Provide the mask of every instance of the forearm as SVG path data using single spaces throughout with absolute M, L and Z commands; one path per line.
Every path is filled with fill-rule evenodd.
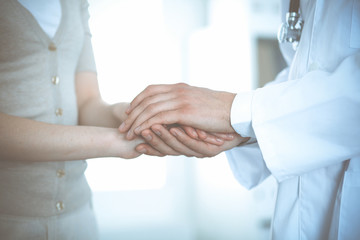
M 111 105 L 106 103 L 99 98 L 93 98 L 84 104 L 79 110 L 79 125 L 92 126 L 96 126 L 114 128 L 118 128 L 123 121 L 127 116 L 125 113 L 126 108 L 128 107 L 128 103 L 119 103 Z
M 118 133 L 117 129 L 95 127 L 75 126 L 67 126 L 50 124 L 22 118 L 11 116 L 0 113 L 0 160 L 23 161 L 31 162 L 40 161 L 65 161 L 101 157 L 107 157 L 114 156 L 128 158 L 137 156 L 130 148 L 135 148 L 139 139 L 131 142 L 125 140 L 123 135 Z
M 127 116 L 125 111 L 129 105 L 128 103 L 118 103 L 111 105 L 107 104 L 102 100 L 98 85 L 97 77 L 95 73 L 89 72 L 82 72 L 75 75 L 76 80 L 76 89 L 78 104 L 79 125 L 94 126 L 109 127 L 114 128 L 118 128 L 122 122 Z

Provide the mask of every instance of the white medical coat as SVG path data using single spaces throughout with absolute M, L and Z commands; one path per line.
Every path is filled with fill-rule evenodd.
M 278 183 L 277 198 L 273 217 L 271 235 L 273 239 L 295 240 L 300 239 L 360 239 L 360 0 L 301 0 L 300 7 L 305 24 L 297 51 L 293 51 L 290 44 L 285 43 L 280 46 L 289 67 L 280 73 L 272 84 L 249 93 L 238 93 L 234 101 L 231 112 L 232 125 L 238 133 L 256 138 L 257 142 L 227 151 L 227 156 L 236 179 L 248 189 L 260 184 L 268 175 L 273 175 Z M 288 10 L 289 0 L 283 0 L 283 21 Z M 250 122 L 243 119 L 246 115 L 250 116 Z

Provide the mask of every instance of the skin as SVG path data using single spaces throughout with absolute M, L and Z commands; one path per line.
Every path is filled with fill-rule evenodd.
M 229 138 L 223 144 L 219 145 L 212 144 L 198 138 L 193 138 L 188 135 L 182 127 L 174 127 L 169 129 L 169 130 L 162 125 L 157 125 L 151 126 L 151 130 L 149 129 L 144 130 L 141 134 L 147 142 L 149 144 L 139 144 L 136 148 L 137 151 L 150 155 L 153 155 L 148 147 L 150 146 L 160 152 L 164 155 L 184 155 L 190 157 L 195 157 L 200 158 L 211 157 L 215 156 L 224 151 L 228 150 L 245 142 L 249 139 L 243 138 L 239 135 L 231 135 L 231 141 L 230 136 L 226 136 Z
M 128 117 L 119 128 L 119 131 L 127 134 L 126 138 L 130 140 L 140 134 L 151 146 L 164 155 L 177 155 L 182 154 L 187 156 L 204 157 L 211 157 L 246 142 L 250 138 L 244 138 L 237 134 L 232 127 L 230 121 L 230 115 L 231 107 L 235 94 L 224 92 L 215 91 L 204 88 L 193 87 L 186 84 L 180 83 L 181 84 L 163 85 L 153 85 L 148 87 L 133 100 L 126 112 Z M 147 146 L 141 144 L 136 148 L 138 152 L 149 154 Z M 175 127 L 169 128 L 163 126 L 175 125 Z M 210 133 L 208 132 L 221 132 L 219 133 Z
M 102 99 L 99 90 L 97 77 L 95 73 L 89 72 L 84 72 L 76 74 L 75 79 L 79 121 L 77 126 L 70 126 L 51 124 L 8 115 L 0 112 L 0 160 L 6 160 L 34 162 L 49 161 L 66 161 L 104 157 L 118 157 L 126 159 L 136 158 L 143 153 L 154 156 L 175 155 L 182 154 L 173 149 L 178 149 L 188 154 L 201 156 L 197 153 L 191 152 L 191 148 L 182 144 L 173 137 L 170 146 L 160 138 L 155 138 L 147 144 L 141 136 L 137 136 L 130 140 L 126 139 L 126 135 L 118 131 L 118 127 L 127 117 L 126 110 L 130 105 L 127 103 L 118 103 L 111 105 L 105 103 Z M 220 145 L 224 144 L 227 136 L 217 136 L 208 134 L 205 138 L 204 133 L 189 127 L 184 128 L 191 134 L 200 133 L 199 137 L 202 137 L 208 141 Z M 147 137 L 146 130 L 143 135 Z M 150 131 L 152 135 L 155 136 L 154 132 Z M 154 144 L 156 148 L 149 145 Z
M 142 154 L 134 149 L 136 146 L 146 142 L 140 137 L 134 138 L 130 141 L 126 139 L 124 134 L 120 133 L 117 129 L 126 116 L 125 111 L 128 106 L 125 102 L 112 105 L 105 104 L 100 97 L 96 73 L 84 72 L 76 75 L 75 79 L 78 104 L 79 126 L 69 126 L 50 124 L 19 117 L 11 116 L 4 113 L 0 113 L 0 160 L 6 160 L 31 162 L 44 161 L 64 161 L 84 159 L 100 157 L 109 157 L 134 158 Z M 161 154 L 147 145 L 149 153 L 154 154 Z
M 119 128 L 120 133 L 127 133 L 127 139 L 132 140 L 143 131 L 156 124 L 178 124 L 204 130 L 208 132 L 229 133 L 235 133 L 230 122 L 230 115 L 231 107 L 235 94 L 226 92 L 214 91 L 209 89 L 190 86 L 181 82 L 180 84 L 164 85 L 153 85 L 148 87 L 142 92 L 131 102 L 130 106 L 127 110 L 128 117 Z

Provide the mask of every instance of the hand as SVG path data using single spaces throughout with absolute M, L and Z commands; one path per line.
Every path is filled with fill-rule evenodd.
M 173 127 L 169 130 L 161 125 L 155 125 L 150 129 L 144 130 L 141 134 L 147 142 L 149 144 L 139 144 L 136 148 L 137 151 L 150 155 L 160 156 L 169 155 L 184 155 L 190 157 L 196 157 L 201 158 L 214 156 L 224 151 L 232 148 L 242 143 L 246 142 L 249 138 L 243 138 L 239 135 L 235 134 L 226 134 L 227 141 L 222 140 L 222 144 L 219 144 L 216 139 L 217 145 L 209 143 L 199 139 L 195 139 L 191 137 L 180 127 Z M 159 151 L 163 155 L 157 155 Z M 213 135 L 207 134 L 207 138 L 208 137 Z M 155 148 L 157 152 L 153 152 Z
M 188 126 L 182 126 L 178 124 L 172 124 L 170 125 L 162 125 L 168 130 L 175 127 L 178 127 L 185 131 L 187 135 L 195 139 L 201 140 L 206 142 L 212 144 L 220 146 L 223 145 L 226 140 L 233 140 L 234 136 L 238 135 L 235 133 L 209 133 L 202 130 L 198 129 Z M 156 125 L 155 125 L 150 128 L 157 131 L 155 132 L 159 134 L 159 130 L 155 130 L 160 127 Z
M 208 143 L 220 146 L 223 145 L 224 141 L 230 141 L 234 139 L 234 137 L 238 135 L 237 133 L 209 133 L 199 129 L 195 129 L 191 127 L 187 126 L 181 126 L 181 128 L 185 131 L 187 135 L 195 139 L 201 140 Z
M 190 86 L 183 83 L 168 85 L 154 85 L 148 87 L 131 102 L 130 107 L 127 111 L 128 117 L 119 128 L 120 132 L 124 133 L 128 130 L 127 139 L 132 139 L 146 129 L 148 129 L 155 124 L 172 124 L 177 123 L 181 125 L 191 126 L 195 128 L 202 129 L 209 132 L 216 132 L 233 133 L 235 132 L 230 123 L 230 115 L 231 107 L 235 94 L 226 92 L 214 91 L 209 89 Z
M 250 138 L 246 137 L 245 138 L 235 133 L 233 134 L 229 134 L 223 135 L 228 139 L 233 139 L 225 141 L 223 145 L 217 145 L 211 144 L 201 140 L 193 139 L 186 134 L 181 128 L 173 128 L 171 129 L 170 130 L 171 134 L 177 138 L 177 140 L 190 149 L 199 153 L 203 155 L 203 157 L 212 157 L 217 155 L 222 152 L 233 148 L 242 144 L 246 143 Z M 215 134 L 220 136 L 224 134 L 222 134 Z M 211 136 L 207 132 L 208 136 L 207 137 Z
M 129 159 L 135 158 L 141 155 L 142 153 L 136 150 L 136 146 L 140 145 L 138 144 L 143 144 L 147 145 L 144 139 L 140 137 L 136 137 L 135 139 L 131 140 L 130 141 L 126 139 L 124 134 L 120 133 L 115 129 L 114 130 L 109 128 L 110 129 L 104 129 L 105 132 L 106 130 L 109 134 L 110 138 L 107 138 L 102 145 L 106 148 L 106 152 L 107 156 L 120 157 L 120 158 Z M 155 149 L 153 148 L 149 145 L 146 146 L 146 147 L 149 153 L 153 154 L 151 155 L 161 156 L 162 154 Z

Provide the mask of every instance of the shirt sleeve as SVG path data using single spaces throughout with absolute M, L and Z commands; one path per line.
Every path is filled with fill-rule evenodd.
M 96 67 L 93 50 L 91 41 L 91 37 L 92 37 L 88 22 L 90 17 L 88 10 L 89 5 L 87 1 L 83 0 L 81 3 L 81 15 L 84 32 L 84 37 L 82 50 L 79 59 L 77 67 L 76 72 L 96 72 Z

